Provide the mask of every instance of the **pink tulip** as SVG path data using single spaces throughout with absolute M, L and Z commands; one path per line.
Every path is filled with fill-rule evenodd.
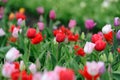
M 14 28 L 12 34 L 13 37 L 18 38 L 18 33 L 22 31 L 19 30 L 22 30 L 18 28 Z
M 20 52 L 14 47 L 13 47 L 11 48 L 10 48 L 8 52 L 7 52 L 5 57 L 8 62 L 13 62 L 14 61 L 21 56 Z
M 32 63 L 29 67 L 29 71 L 30 69 L 31 73 L 35 74 L 33 73 L 36 73 L 37 69 L 36 70 L 36 65 Z
M 65 70 L 66 70 L 66 68 L 58 66 L 56 66 L 54 70 L 55 72 L 60 73 L 60 71 Z
M 90 30 L 94 28 L 96 24 L 92 19 L 89 19 L 85 21 L 85 25 L 86 29 Z
M 21 26 L 21 25 L 23 22 L 24 21 L 20 18 L 19 20 L 18 18 L 17 25 Z
M 95 46 L 95 44 L 91 42 L 86 42 L 85 46 L 84 47 L 84 52 L 87 54 L 93 53 L 91 52 L 94 50 Z
M 68 26 L 70 28 L 74 28 L 76 25 L 76 20 L 70 20 Z
M 40 73 L 37 73 L 33 74 L 33 79 L 31 80 L 41 80 L 42 76 L 42 74 Z
M 4 36 L 5 34 L 4 30 L 1 28 L 0 29 L 0 36 Z
M 49 18 L 53 20 L 56 18 L 56 14 L 54 10 L 51 10 L 49 14 Z
M 52 71 L 48 72 L 45 72 L 43 75 L 41 80 L 59 80 L 59 76 L 56 72 Z
M 38 13 L 42 15 L 43 13 L 44 15 L 44 8 L 42 7 L 38 7 L 37 10 Z
M 0 19 L 2 19 L 4 15 L 4 8 L 2 7 L 0 7 Z
M 16 71 L 15 66 L 14 64 L 11 64 L 7 62 L 3 65 L 2 71 L 2 75 L 5 77 L 10 78 L 11 77 L 11 73 L 15 71 Z
M 44 23 L 42 22 L 38 22 L 38 27 L 41 32 L 44 28 Z

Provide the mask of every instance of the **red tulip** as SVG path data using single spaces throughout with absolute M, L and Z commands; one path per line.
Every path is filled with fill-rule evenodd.
M 73 34 L 69 35 L 68 36 L 68 40 L 71 41 L 77 41 L 79 37 L 79 35 L 77 34 L 73 35 Z
M 85 56 L 85 52 L 84 52 L 83 48 L 79 48 L 76 54 L 76 55 L 81 56 Z
M 36 35 L 36 29 L 32 28 L 29 28 L 27 31 L 27 37 L 31 39 L 35 37 Z
M 96 44 L 95 48 L 97 51 L 101 51 L 105 49 L 106 45 L 106 41 L 105 43 L 103 40 L 99 40 L 94 43 Z
M 21 18 L 23 20 L 27 19 L 25 18 L 27 17 L 23 14 L 21 13 L 16 13 L 16 18 L 17 20 Z
M 37 33 L 36 35 L 31 41 L 32 44 L 36 44 L 40 43 L 43 39 L 42 34 L 41 33 Z
M 64 41 L 65 39 L 65 34 L 61 32 L 57 33 L 56 37 L 56 41 L 59 42 L 59 43 Z
M 104 36 L 106 40 L 107 41 L 111 43 L 112 43 L 113 39 L 113 32 L 112 31 L 106 34 L 104 34 Z
M 98 35 L 100 34 L 95 34 L 93 35 L 92 36 L 91 41 L 94 43 L 99 40 L 102 40 L 102 36 Z
M 59 76 L 60 76 L 60 80 L 75 80 L 75 78 L 74 71 L 70 69 L 65 69 L 67 70 L 61 70 Z

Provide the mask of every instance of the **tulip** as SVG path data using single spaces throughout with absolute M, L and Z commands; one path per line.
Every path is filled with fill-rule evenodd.
M 31 39 L 35 37 L 36 35 L 36 29 L 32 28 L 29 28 L 27 31 L 27 37 Z
M 15 27 L 13 30 L 12 35 L 14 38 L 18 38 L 18 32 L 21 32 L 21 29 Z
M 21 18 L 17 20 L 17 25 L 19 25 L 20 26 L 23 22 L 23 20 Z
M 41 33 L 37 33 L 33 39 L 31 41 L 32 44 L 36 44 L 40 43 L 43 39 L 42 34 Z
M 40 15 L 44 14 L 44 8 L 43 7 L 39 7 L 36 9 L 37 11 Z
M 105 71 L 105 66 L 104 62 L 100 62 L 102 61 L 98 62 L 99 74 L 103 74 Z
M 20 61 L 20 69 L 21 71 L 25 70 L 25 65 L 23 61 Z
M 19 49 L 18 51 L 15 47 L 11 47 L 13 48 L 10 48 L 8 52 L 6 53 L 5 57 L 8 62 L 13 62 L 14 61 L 21 56 L 20 51 L 19 53 Z
M 85 46 L 84 47 L 84 52 L 87 54 L 93 53 L 91 52 L 94 50 L 95 44 L 90 42 L 86 42 Z
M 112 63 L 113 61 L 113 54 L 110 52 L 108 56 L 108 61 Z
M 120 26 L 120 18 L 119 17 L 115 17 L 114 20 L 114 26 Z
M 0 19 L 2 19 L 4 15 L 4 8 L 2 7 L 0 7 Z
M 52 20 L 54 20 L 56 18 L 56 14 L 54 10 L 51 10 L 49 14 L 49 18 Z
M 68 26 L 70 28 L 74 28 L 76 25 L 76 20 L 70 20 Z
M 60 71 L 65 70 L 67 69 L 64 67 L 56 66 L 54 69 L 55 72 L 60 73 Z
M 81 56 L 85 56 L 85 52 L 84 52 L 83 48 L 79 48 L 76 53 L 76 55 Z
M 85 21 L 85 25 L 86 29 L 90 30 L 93 29 L 96 24 L 92 19 L 89 19 Z
M 59 43 L 64 41 L 65 39 L 65 34 L 61 32 L 59 33 L 57 33 L 56 37 L 56 41 L 59 42 Z
M 65 69 L 67 70 L 61 70 L 59 74 L 60 78 L 60 80 L 75 80 L 75 75 L 74 71 L 70 69 Z
M 36 73 L 37 69 L 36 70 L 36 65 L 32 63 L 29 67 L 29 69 L 32 73 L 32 74 Z
M 19 19 L 25 20 L 26 18 L 26 16 L 22 13 L 16 13 L 16 17 L 17 21 Z
M 19 11 L 19 13 L 24 14 L 25 12 L 25 8 L 20 8 Z
M 16 65 L 6 62 L 3 66 L 2 71 L 2 75 L 5 77 L 10 78 L 13 71 L 14 73 L 16 71 L 15 66 Z
M 9 20 L 13 20 L 15 18 L 15 14 L 14 13 L 10 13 L 9 16 Z
M 113 27 L 109 24 L 107 24 L 102 28 L 102 32 L 105 34 L 106 34 L 112 31 L 111 27 Z
M 91 41 L 94 43 L 99 40 L 102 40 L 102 36 L 101 36 L 98 34 L 94 34 L 93 36 L 92 34 Z
M 119 29 L 116 35 L 116 37 L 119 41 L 120 39 L 120 31 Z
M 42 76 L 41 73 L 36 73 L 33 75 L 33 79 L 31 80 L 41 80 Z
M 69 36 L 68 34 L 68 40 L 71 41 L 78 41 L 79 35 L 78 34 L 72 35 L 74 34 L 70 34 Z
M 95 48 L 97 51 L 101 51 L 105 49 L 106 47 L 106 42 L 103 41 L 103 40 L 99 40 L 94 43 L 96 44 Z
M 38 27 L 41 32 L 44 28 L 44 23 L 42 22 L 38 22 Z
M 91 75 L 94 76 L 98 74 L 99 74 L 99 70 L 98 65 L 97 63 L 93 61 L 94 62 L 89 63 L 91 62 L 87 62 L 86 64 L 87 68 L 87 72 Z
M 0 29 L 0 36 L 4 36 L 5 34 L 4 30 L 1 28 Z
M 56 72 L 52 71 L 48 72 L 45 72 L 42 77 L 41 80 L 60 80 L 59 77 L 59 76 Z

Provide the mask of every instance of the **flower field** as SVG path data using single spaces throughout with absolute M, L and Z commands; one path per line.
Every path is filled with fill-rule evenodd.
M 68 10 L 66 13 L 57 13 L 58 10 L 52 9 L 48 9 L 51 6 L 46 7 L 45 5 L 41 6 L 39 6 L 34 10 L 34 6 L 32 5 L 33 8 L 29 9 L 31 7 L 27 8 L 24 3 L 24 5 L 18 9 L 9 10 L 12 9 L 11 5 L 14 0 L 0 0 L 0 80 L 120 80 L 120 24 L 120 14 L 116 13 L 113 14 L 115 17 L 108 16 L 110 20 L 106 21 L 103 20 L 103 26 L 97 21 L 99 17 L 95 18 L 96 19 L 95 21 L 93 16 L 93 18 L 85 18 L 81 21 L 83 25 L 79 25 L 78 20 L 74 19 L 78 16 L 77 12 L 73 17 L 75 18 L 70 17 L 65 17 L 65 14 L 70 13 Z M 106 8 L 108 7 L 108 3 L 104 1 L 103 7 Z M 32 17 L 29 11 L 32 10 L 34 11 L 34 13 Z M 81 4 L 84 8 L 85 4 L 85 3 L 82 2 Z M 62 21 L 62 20 L 63 17 L 67 18 Z M 37 15 L 39 17 L 33 16 L 37 14 Z M 59 9 L 59 6 L 55 7 Z M 43 3 L 44 4 L 45 3 L 41 1 L 41 3 Z M 26 3 L 26 1 L 22 2 Z M 17 5 L 13 5 L 14 7 Z M 64 15 L 61 17 L 60 15 Z M 67 22 L 65 21 L 68 20 Z

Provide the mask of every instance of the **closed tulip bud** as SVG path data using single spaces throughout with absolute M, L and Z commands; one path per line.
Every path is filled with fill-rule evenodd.
M 56 41 L 59 42 L 59 43 L 64 41 L 65 39 L 65 34 L 61 32 L 59 33 L 57 33 L 56 37 Z
M 19 11 L 20 13 L 24 14 L 25 12 L 25 8 L 20 8 Z
M 14 13 L 10 13 L 9 18 L 9 20 L 13 20 L 15 18 L 15 14 Z
M 42 22 L 38 22 L 38 27 L 41 32 L 44 28 L 44 23 Z
M 119 17 L 115 17 L 114 20 L 114 26 L 120 26 L 120 18 Z
M 119 41 L 120 39 L 120 30 L 119 30 L 116 35 L 116 37 Z
M 20 69 L 21 71 L 25 70 L 26 66 L 25 68 L 25 65 L 23 61 L 20 61 Z
M 97 51 L 101 51 L 105 49 L 106 47 L 106 42 L 103 41 L 103 40 L 99 40 L 94 43 L 96 44 L 95 48 Z
M 95 44 L 90 42 L 86 42 L 85 46 L 84 47 L 84 52 L 87 54 L 93 53 L 91 52 L 94 50 Z
M 84 41 L 85 38 L 85 34 L 86 33 L 82 32 L 81 37 Z
M 56 14 L 54 10 L 51 10 L 49 14 L 49 18 L 53 20 L 56 18 Z
M 29 70 L 32 72 L 30 73 L 34 73 L 33 74 L 37 72 L 36 65 L 32 63 L 29 67 Z
M 38 13 L 42 15 L 43 13 L 44 15 L 44 8 L 42 7 L 38 7 L 37 10 Z
M 113 54 L 110 52 L 108 56 L 108 60 L 111 64 L 113 61 Z
M 91 41 L 94 43 L 99 40 L 102 40 L 102 36 L 101 36 L 98 34 L 94 34 L 93 36 L 92 34 Z
M 36 59 L 36 67 L 38 71 L 41 67 L 41 65 L 39 59 Z
M 1 27 L 0 29 L 0 37 L 5 35 L 5 33 L 3 29 Z
M 86 29 L 90 30 L 93 29 L 96 24 L 92 19 L 89 19 L 85 21 L 85 25 Z
M 112 31 L 111 27 L 113 27 L 109 24 L 107 24 L 102 28 L 102 32 L 105 34 L 106 34 Z
M 36 29 L 32 28 L 29 28 L 27 31 L 27 37 L 31 39 L 35 37 L 36 35 Z
M 105 53 L 100 56 L 100 60 L 104 62 L 107 62 L 107 58 Z
M 76 20 L 70 20 L 68 26 L 70 28 L 74 28 L 76 25 Z
M 5 57 L 8 62 L 13 62 L 14 61 L 21 56 L 20 52 L 14 47 L 10 48 L 12 49 L 8 49 L 10 50 L 7 52 Z

